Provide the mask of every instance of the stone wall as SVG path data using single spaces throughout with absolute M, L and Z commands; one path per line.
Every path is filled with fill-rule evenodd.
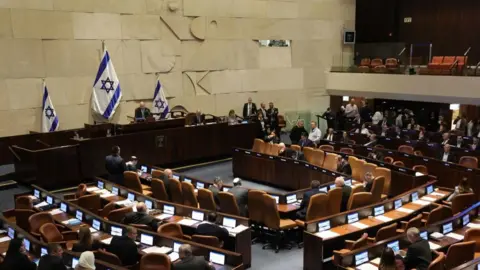
M 84 123 L 92 123 L 90 100 L 93 83 L 101 56 L 102 40 L 106 43 L 121 83 L 123 94 L 122 102 L 113 118 L 113 122 L 126 123 L 141 100 L 150 102 L 153 97 L 156 74 L 159 73 L 171 107 L 180 104 L 192 111 L 197 109 L 217 115 L 226 115 L 230 108 L 240 114 L 243 103 L 251 96 L 256 103 L 273 101 L 279 109 L 293 120 L 299 113 L 310 115 L 324 111 L 330 101 L 325 90 L 325 71 L 332 65 L 339 65 L 352 57 L 352 48 L 342 45 L 342 28 L 354 29 L 355 0 L 0 0 L 0 136 L 23 134 L 31 130 L 39 131 L 41 118 L 42 77 L 46 79 L 52 101 L 58 113 L 61 129 L 82 127 Z M 280 48 L 259 47 L 258 39 L 291 39 L 292 47 Z

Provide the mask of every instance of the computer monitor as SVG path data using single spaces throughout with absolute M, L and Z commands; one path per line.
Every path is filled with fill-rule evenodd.
M 173 245 L 173 251 L 178 253 L 179 251 L 179 249 L 182 244 L 178 242 L 174 242 Z
M 223 218 L 223 226 L 231 228 L 235 228 L 236 226 L 236 220 L 232 218 L 224 217 Z
M 180 176 L 173 174 L 172 177 L 173 179 L 178 180 L 180 179 Z
M 209 254 L 209 261 L 215 264 L 222 265 L 226 264 L 225 263 L 225 255 L 223 254 L 211 251 Z
M 394 241 L 389 243 L 388 242 L 387 247 L 391 248 L 394 252 L 395 253 L 397 253 L 400 249 L 399 245 L 399 241 Z
M 196 188 L 199 189 L 206 187 L 205 186 L 205 184 L 201 182 L 197 182 L 196 184 Z
M 60 205 L 60 209 L 61 211 L 66 213 L 68 209 L 68 205 L 67 204 L 62 202 Z
M 426 193 L 429 194 L 433 192 L 433 185 L 430 185 L 426 187 Z
M 192 211 L 192 218 L 193 220 L 202 221 L 204 220 L 204 213 L 199 211 Z
M 81 221 L 83 220 L 83 212 L 79 210 L 77 210 L 76 213 L 76 219 L 77 219 Z
M 384 207 L 382 204 L 381 206 L 375 207 L 374 206 L 374 210 L 373 212 L 374 216 L 384 215 L 383 214 L 385 213 Z
M 144 202 L 148 210 L 149 208 L 149 210 L 153 209 L 153 202 L 151 200 L 147 200 L 147 198 Z
M 34 197 L 38 198 L 39 200 L 40 198 L 40 191 L 36 189 L 34 189 Z
M 416 201 L 417 199 L 418 201 L 418 192 L 415 192 L 411 194 L 412 202 Z
M 426 231 L 422 231 L 424 232 L 420 232 L 420 237 L 425 240 L 428 240 L 428 232 Z
M 71 266 L 74 270 L 77 265 L 79 261 L 79 258 L 74 258 L 76 257 L 72 258 L 72 262 Z
M 398 209 L 398 208 L 402 207 L 402 200 L 400 199 L 396 200 L 394 202 L 394 209 Z
M 48 249 L 43 247 L 41 249 L 41 256 L 47 255 L 48 253 Z
M 288 204 L 289 204 L 293 203 L 297 201 L 297 197 L 296 194 L 294 194 L 286 196 L 287 205 Z
M 350 186 L 352 185 L 352 181 L 353 180 L 349 179 L 344 181 L 345 185 Z
M 140 242 L 143 244 L 151 246 L 153 245 L 153 241 L 154 237 L 152 235 L 144 234 L 142 233 L 140 238 Z
M 358 213 L 350 213 L 352 214 L 348 214 L 347 217 L 347 223 L 349 224 L 357 222 L 359 219 Z
M 337 185 L 333 184 L 329 186 L 330 191 L 331 190 L 337 187 L 335 186 Z
M 447 223 L 443 225 L 442 226 L 442 232 L 444 235 L 449 233 L 453 230 L 453 226 L 452 222 L 448 222 L 450 223 Z
M 355 265 L 358 266 L 366 262 L 368 262 L 369 258 L 368 260 L 368 251 L 366 251 L 355 255 Z
M 164 205 L 163 208 L 163 213 L 166 214 L 174 215 L 175 211 L 175 207 L 170 205 Z
M 277 205 L 279 202 L 279 196 L 271 195 L 269 195 L 275 199 Z
M 25 238 L 24 237 L 23 243 L 26 251 L 30 251 L 30 240 L 29 240 Z
M 104 182 L 102 181 L 98 181 L 97 183 L 97 187 L 100 189 L 104 189 Z
M 116 236 L 121 236 L 123 235 L 123 231 L 121 227 L 111 226 L 111 235 Z
M 318 190 L 326 193 L 328 192 L 328 188 L 327 187 L 318 188 L 320 189 Z
M 15 237 L 15 230 L 13 228 L 9 227 L 8 230 L 7 234 L 9 238 L 10 237 L 12 239 L 16 238 Z
M 51 196 L 47 196 L 46 198 L 46 202 L 49 204 L 53 204 L 53 198 Z
M 119 189 L 116 187 L 112 187 L 111 192 L 113 194 L 117 196 L 118 196 L 119 192 Z
M 135 194 L 133 193 L 128 193 L 127 198 L 128 200 L 134 202 L 135 200 Z
M 95 219 L 93 219 L 92 222 L 92 227 L 97 230 L 100 230 L 101 226 L 101 222 L 99 220 Z
M 192 180 L 188 178 L 184 178 L 183 182 L 184 181 L 185 182 L 192 183 Z
M 222 190 L 223 192 L 227 192 L 231 189 L 227 187 L 223 187 Z
M 462 217 L 462 222 L 463 226 L 465 226 L 470 222 L 470 218 L 468 214 Z
M 141 166 L 141 170 L 143 173 L 147 173 L 148 171 L 148 170 L 147 166 Z
M 320 232 L 328 230 L 331 228 L 330 223 L 330 221 L 328 220 L 320 222 L 318 224 L 318 232 Z

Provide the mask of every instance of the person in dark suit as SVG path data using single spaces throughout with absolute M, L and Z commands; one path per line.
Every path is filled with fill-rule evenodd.
M 125 170 L 126 172 L 126 165 L 123 159 L 120 155 L 120 147 L 118 146 L 113 146 L 111 154 L 106 157 L 105 166 L 106 169 L 109 174 L 109 175 L 108 179 L 113 182 L 120 185 L 123 185 L 123 174 Z
M 202 111 L 198 110 L 197 110 L 194 119 L 193 117 L 192 125 L 199 125 L 204 124 L 205 120 L 205 115 L 200 112 Z
M 213 193 L 213 197 L 216 204 L 217 210 L 217 211 L 220 210 L 220 203 L 218 195 L 221 190 L 222 192 L 223 182 L 220 178 L 221 177 L 215 177 L 214 182 L 213 180 L 213 185 L 210 185 L 208 189 Z
M 273 102 L 270 102 L 269 104 L 269 108 L 267 111 L 268 119 L 270 127 L 270 129 L 276 132 L 276 134 L 280 134 L 280 131 L 278 125 L 278 112 L 279 114 L 278 108 L 275 108 Z
M 345 181 L 343 177 L 338 177 L 335 179 L 335 183 L 336 187 L 341 188 L 342 190 L 341 210 L 342 212 L 346 211 L 348 202 L 351 194 L 352 188 L 349 186 L 345 185 Z
M 412 269 L 414 268 L 418 270 L 427 270 L 432 260 L 432 253 L 428 241 L 420 237 L 420 233 L 418 229 L 414 227 L 407 230 L 407 240 L 412 244 L 408 247 L 404 261 L 405 269 Z
M 140 102 L 139 107 L 135 109 L 135 120 L 144 120 L 148 117 L 152 116 L 151 111 L 147 108 L 145 106 L 144 101 Z
M 302 120 L 298 120 L 295 126 L 291 129 L 290 133 L 290 137 L 292 144 L 299 144 L 300 138 L 301 140 L 301 135 L 305 133 L 307 136 L 308 138 L 308 134 L 305 128 L 304 127 L 304 121 Z
M 382 152 L 375 149 L 373 151 L 369 153 L 367 157 L 373 159 L 380 161 L 383 161 L 384 157 L 383 153 Z
M 364 176 L 364 188 L 365 192 L 371 192 L 373 184 L 374 178 L 373 174 L 370 172 L 366 172 Z
M 372 121 L 371 114 L 372 116 L 372 112 L 371 110 L 368 106 L 367 102 L 364 100 L 362 100 L 361 103 L 362 106 L 359 111 L 360 116 L 362 120 L 362 122 L 370 122 Z
M 333 128 L 329 128 L 327 132 L 324 137 L 324 140 L 330 141 L 334 141 L 334 132 Z
M 264 140 L 267 134 L 267 131 L 268 125 L 263 116 L 261 113 L 258 113 L 257 116 L 256 123 L 258 123 L 257 130 L 257 135 L 256 137 L 261 139 Z
M 441 144 L 443 145 L 450 144 L 450 134 L 447 132 L 446 132 L 442 134 L 442 142 Z
M 308 139 L 308 134 L 309 133 L 305 132 L 301 134 L 301 138 L 298 143 L 298 145 L 300 145 L 302 149 L 305 147 L 315 147 L 315 145 L 312 141 Z
M 261 106 L 260 109 L 257 110 L 257 114 L 262 114 L 263 118 L 266 122 L 270 122 L 269 121 L 268 115 L 265 103 L 262 102 L 260 106 Z
M 228 240 L 229 234 L 228 230 L 216 224 L 217 220 L 217 214 L 214 212 L 210 212 L 207 217 L 208 222 L 199 224 L 196 229 L 195 234 L 199 235 L 210 236 L 214 236 L 218 238 L 221 243 L 221 246 Z
M 36 265 L 28 256 L 23 243 L 23 238 L 16 238 L 9 241 L 8 249 L 4 258 L 3 263 L 0 264 L 0 270 L 10 270 L 14 269 L 23 270 L 36 270 Z
M 279 143 L 279 147 L 280 147 L 279 151 L 278 156 L 289 158 L 296 158 L 296 151 L 293 150 L 289 148 L 286 148 L 285 144 L 283 143 Z
M 444 148 L 443 154 L 442 152 L 438 158 L 444 162 L 450 162 L 454 163 L 456 162 L 456 158 L 452 152 L 451 151 L 451 147 L 449 144 L 445 144 L 443 148 Z
M 125 235 L 121 236 L 113 236 L 110 245 L 107 246 L 107 251 L 114 254 L 118 256 L 122 262 L 122 265 L 134 265 L 138 262 L 139 258 L 138 250 L 135 241 L 137 234 L 137 228 L 128 226 Z
M 466 145 L 463 139 L 463 136 L 459 136 L 461 135 L 457 136 L 457 140 L 454 146 L 458 148 L 465 148 L 466 146 Z
M 473 141 L 472 144 L 469 145 L 468 149 L 474 151 L 478 151 L 480 150 L 479 139 L 478 137 L 473 137 Z
M 140 202 L 136 205 L 137 212 L 133 212 L 127 213 L 124 217 L 122 221 L 122 223 L 127 224 L 141 224 L 146 225 L 153 229 L 155 231 L 156 231 L 158 227 L 158 223 L 156 219 L 151 216 L 147 214 L 147 208 L 145 204 L 146 203 Z
M 370 139 L 368 143 L 364 144 L 364 146 L 370 147 L 374 147 L 377 143 L 377 141 L 376 134 L 372 134 L 369 136 L 369 140 Z
M 248 99 L 248 102 L 244 104 L 243 109 L 243 115 L 244 119 L 246 119 L 250 117 L 252 115 L 256 114 L 257 111 L 256 104 L 252 102 L 252 98 L 250 96 Z
M 172 270 L 215 270 L 215 267 L 211 263 L 207 262 L 203 256 L 193 256 L 192 250 L 191 246 L 187 244 L 182 244 L 179 249 L 179 256 L 180 260 L 172 265 Z
M 322 118 L 326 120 L 327 122 L 327 127 L 328 129 L 332 128 L 333 130 L 334 126 L 335 118 L 334 114 L 331 110 L 329 106 L 326 111 L 322 114 Z
M 126 162 L 126 169 L 127 171 L 131 171 L 136 172 L 137 170 L 137 166 L 136 168 L 138 161 L 138 160 L 136 156 L 132 156 L 130 161 Z
M 337 172 L 348 175 L 350 175 L 352 174 L 352 170 L 350 165 L 346 159 L 344 157 L 340 156 L 339 156 L 337 160 Z
M 340 142 L 349 144 L 350 142 L 351 141 L 349 136 L 347 132 L 345 130 L 342 134 L 342 139 L 341 137 Z
M 38 266 L 37 270 L 67 270 L 67 269 L 62 259 L 63 250 L 61 246 L 58 244 L 54 243 L 50 243 L 49 245 L 48 243 L 48 254 L 41 257 Z
M 246 209 L 248 201 L 248 189 L 240 187 L 242 186 L 241 179 L 236 177 L 233 181 L 233 185 L 234 185 L 228 192 L 234 195 L 235 198 L 240 211 L 240 215 L 245 216 L 246 214 Z
M 266 142 L 270 142 L 275 144 L 280 143 L 280 139 L 277 135 L 275 131 L 270 131 L 272 132 L 268 135 L 264 137 L 266 138 L 262 139 Z
M 170 169 L 165 169 L 162 178 L 159 179 L 162 181 L 163 181 L 166 191 L 167 194 L 170 198 L 170 193 L 169 188 L 170 180 L 173 176 L 173 171 Z
M 307 211 L 311 197 L 315 195 L 320 193 L 324 193 L 325 195 L 325 192 L 319 190 L 320 182 L 317 180 L 313 180 L 311 183 L 311 189 L 305 192 L 299 209 L 296 213 L 297 218 L 303 220 L 305 220 Z

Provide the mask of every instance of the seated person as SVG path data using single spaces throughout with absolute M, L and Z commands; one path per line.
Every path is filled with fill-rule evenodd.
M 127 224 L 141 224 L 146 225 L 153 229 L 155 231 L 157 230 L 158 226 L 158 221 L 153 217 L 149 215 L 148 216 L 146 204 L 142 202 L 138 202 L 136 206 L 137 212 L 130 212 L 126 214 L 122 221 L 122 223 Z
M 170 179 L 173 178 L 173 171 L 170 169 L 165 169 L 163 175 L 159 180 L 163 181 L 164 185 L 167 194 L 170 198 L 170 191 L 169 189 Z
M 455 144 L 455 147 L 460 148 L 464 148 L 466 146 L 463 139 L 463 136 L 459 136 L 461 135 L 457 136 L 457 140 Z
M 240 178 L 235 178 L 233 181 L 233 185 L 234 185 L 228 192 L 234 195 L 241 215 L 244 216 L 246 215 L 246 209 L 248 202 L 248 189 L 241 187 L 242 183 Z
M 370 172 L 366 172 L 364 176 L 364 186 L 365 192 L 371 192 L 372 187 L 373 185 L 374 177 L 372 173 Z
M 379 268 L 377 269 L 382 270 L 397 270 L 396 265 L 395 253 L 394 252 L 391 248 L 387 247 L 383 250 L 383 251 L 381 255 Z
M 457 195 L 468 193 L 473 193 L 473 190 L 470 186 L 466 177 L 463 177 L 459 184 L 455 187 L 454 191 L 447 199 L 448 202 L 452 201 Z
M 192 121 L 192 125 L 199 125 L 204 124 L 205 120 L 205 115 L 200 112 L 202 111 L 198 110 L 197 109 L 195 116 Z
M 191 246 L 187 244 L 182 244 L 179 249 L 179 261 L 173 264 L 172 265 L 172 270 L 215 270 L 215 267 L 211 263 L 207 262 L 203 256 L 193 256 L 192 250 Z
M 265 142 L 269 142 L 275 144 L 275 143 L 279 143 L 280 142 L 280 138 L 276 135 L 275 131 L 271 131 L 271 132 L 268 136 L 267 135 L 264 139 Z
M 278 156 L 289 158 L 295 158 L 297 153 L 293 150 L 289 148 L 286 148 L 285 144 L 283 143 L 279 143 L 279 147 L 280 147 L 279 151 Z
M 222 191 L 223 183 L 223 181 L 219 178 L 221 177 L 215 177 L 214 182 L 213 180 L 213 185 L 210 185 L 208 189 L 213 193 L 213 197 L 217 208 L 217 211 L 220 210 L 220 202 L 218 196 L 219 192 Z
M 97 239 L 93 239 L 90 231 L 89 227 L 85 226 L 81 226 L 79 230 L 78 235 L 79 239 L 78 242 L 73 244 L 72 251 L 75 252 L 93 251 L 97 250 L 101 248 L 101 244 L 99 240 Z
M 152 116 L 152 115 L 149 109 L 145 107 L 145 103 L 143 101 L 141 102 L 140 102 L 139 106 L 136 110 L 135 108 L 135 120 L 145 120 L 147 117 Z
M 300 145 L 302 149 L 305 147 L 315 147 L 314 143 L 310 140 L 308 138 L 308 134 L 305 132 L 301 134 L 301 137 L 298 143 L 298 145 Z
M 131 171 L 136 172 L 137 170 L 137 166 L 136 168 L 138 161 L 138 160 L 136 156 L 132 156 L 130 161 L 126 162 L 126 169 L 127 171 Z
M 23 270 L 36 270 L 36 264 L 30 260 L 30 259 L 27 255 L 23 241 L 23 238 L 13 238 L 8 244 L 8 248 L 4 256 L 4 260 L 0 265 L 0 269 L 10 270 L 14 269 Z
M 238 121 L 234 110 L 230 110 L 228 116 L 227 121 L 229 126 L 230 125 L 234 125 L 238 124 Z
M 48 254 L 45 255 L 41 257 L 38 266 L 37 270 L 67 270 L 66 266 L 65 265 L 62 260 L 63 249 L 59 244 L 53 243 L 49 243 L 48 246 Z
M 335 180 L 335 184 L 337 188 L 341 188 L 342 190 L 341 210 L 342 212 L 346 211 L 350 195 L 351 195 L 352 188 L 350 186 L 346 185 L 343 177 L 337 177 Z
M 373 151 L 368 154 L 368 158 L 374 159 L 379 161 L 383 161 L 384 157 L 383 153 L 381 151 L 374 149 Z
M 376 134 L 373 134 L 369 135 L 369 142 L 363 145 L 369 147 L 374 147 L 376 144 L 377 143 Z
M 135 242 L 137 234 L 137 229 L 128 225 L 127 230 L 124 230 L 124 236 L 114 236 L 112 237 L 110 245 L 107 246 L 107 251 L 114 254 L 118 256 L 122 262 L 122 265 L 126 266 L 131 265 L 135 265 L 139 260 L 139 256 L 137 246 Z
M 480 150 L 479 139 L 478 137 L 473 137 L 473 142 L 470 146 L 469 144 L 469 150 L 474 151 L 478 151 Z
M 342 138 L 341 138 L 340 142 L 344 143 L 348 143 L 346 144 L 350 143 L 350 139 L 348 134 L 345 130 L 342 134 Z
M 86 252 L 81 253 L 78 263 L 75 268 L 74 270 L 95 270 L 95 257 L 93 252 L 89 251 L 84 251 Z
M 311 189 L 306 191 L 303 196 L 303 198 L 299 209 L 296 213 L 297 218 L 303 220 L 305 220 L 307 211 L 309 205 L 310 199 L 312 196 L 320 193 L 324 193 L 325 195 L 325 192 L 319 190 L 320 182 L 317 180 L 313 180 L 311 183 Z
M 370 131 L 368 129 L 365 124 L 362 124 L 361 128 L 357 128 L 355 132 L 356 133 L 358 133 L 363 134 L 368 136 L 370 135 Z
M 337 172 L 344 174 L 350 175 L 352 174 L 352 170 L 350 165 L 346 159 L 347 158 L 341 157 L 343 156 L 338 156 L 337 161 Z
M 334 132 L 333 128 L 329 128 L 327 132 L 327 134 L 325 134 L 324 139 L 328 141 L 334 141 Z
M 438 158 L 444 162 L 452 162 L 452 163 L 456 162 L 456 159 L 454 155 L 451 151 L 451 146 L 448 144 L 446 144 L 443 146 L 444 150 Z
M 290 137 L 292 144 L 299 144 L 299 142 L 300 138 L 303 133 L 307 133 L 308 134 L 304 126 L 304 121 L 300 119 L 300 120 L 297 121 L 296 126 L 295 126 L 291 129 L 290 136 Z
M 430 247 L 428 241 L 420 237 L 420 233 L 418 229 L 414 227 L 407 230 L 407 239 L 411 244 L 408 248 L 404 261 L 405 269 L 412 269 L 414 268 L 418 270 L 427 270 L 432 260 L 432 256 Z
M 210 236 L 214 236 L 218 238 L 221 244 L 222 247 L 224 242 L 226 242 L 229 236 L 229 231 L 224 228 L 216 224 L 217 220 L 217 214 L 214 212 L 210 212 L 207 217 L 207 222 L 202 223 L 198 225 L 196 229 L 195 234 L 200 235 Z
M 442 135 L 442 142 L 441 144 L 443 145 L 450 144 L 450 133 L 446 132 L 445 131 Z

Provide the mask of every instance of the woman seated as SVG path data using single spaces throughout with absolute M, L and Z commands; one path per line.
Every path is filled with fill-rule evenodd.
M 228 116 L 227 121 L 229 126 L 230 125 L 234 125 L 238 124 L 238 121 L 234 110 L 230 110 Z
M 459 185 L 456 186 L 454 191 L 447 199 L 448 202 L 452 201 L 457 195 L 468 193 L 473 193 L 473 189 L 469 186 L 468 180 L 465 176 L 460 182 Z
M 24 270 L 36 269 L 36 264 L 28 257 L 27 252 L 23 243 L 23 238 L 15 238 L 10 241 L 4 260 L 2 264 L 0 264 L 0 270 L 9 270 L 13 269 Z

